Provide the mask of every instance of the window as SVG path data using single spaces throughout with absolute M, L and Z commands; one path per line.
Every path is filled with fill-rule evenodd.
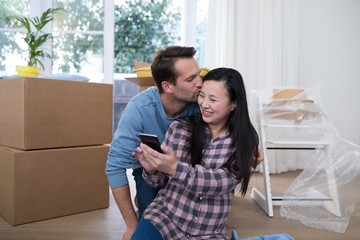
M 104 5 L 103 0 L 53 0 L 53 7 L 63 7 L 66 11 L 61 14 L 56 15 L 54 19 L 53 30 L 53 56 L 52 73 L 79 73 L 83 75 L 87 75 L 93 81 L 98 82 L 102 82 L 103 78 L 104 46 Z
M 28 1 L 20 0 L 15 0 L 13 1 L 9 0 L 1 1 L 0 8 L 0 76 L 5 75 L 15 74 L 15 68 L 16 64 L 26 64 L 24 57 L 22 53 L 26 45 L 21 43 L 21 39 L 22 35 L 20 30 L 16 29 L 14 25 L 14 22 L 9 20 L 6 13 L 10 12 L 16 14 L 29 14 Z
M 185 0 L 181 1 L 177 0 L 172 1 L 156 0 L 149 1 L 139 0 L 117 0 L 113 2 L 101 0 L 64 0 L 44 1 L 39 5 L 37 0 L 2 0 L 0 8 L 0 60 L 0 74 L 16 74 L 15 65 L 26 64 L 24 52 L 26 45 L 22 43 L 22 29 L 16 28 L 14 22 L 6 20 L 5 13 L 36 16 L 48 8 L 61 6 L 65 8 L 67 12 L 56 16 L 53 22 L 53 27 L 47 30 L 53 32 L 54 38 L 52 44 L 53 61 L 45 61 L 46 73 L 78 73 L 87 75 L 94 81 L 103 82 L 112 82 L 113 73 L 131 73 L 133 69 L 131 63 L 135 56 L 139 60 L 150 61 L 158 47 L 172 44 L 193 45 L 198 49 L 197 61 L 202 65 L 205 46 L 206 22 L 208 0 Z M 125 34 L 136 34 L 144 38 L 131 39 Z M 124 28 L 124 19 L 133 24 Z M 125 49 L 133 44 L 134 47 L 128 51 Z M 130 27 L 139 28 L 132 31 L 129 31 Z M 156 23 L 151 25 L 145 24 L 152 21 Z M 111 44 L 111 39 L 115 39 L 115 43 Z M 134 46 L 134 40 L 140 46 Z M 132 51 L 136 54 L 128 55 Z M 104 74 L 110 76 L 105 79 Z M 189 29 L 195 26 L 195 30 Z M 122 32 L 125 28 L 128 32 Z M 112 69 L 111 65 L 116 66 Z
M 54 21 L 46 26 L 43 30 L 53 33 L 53 37 L 52 42 L 48 44 L 47 51 L 52 52 L 53 61 L 44 58 L 45 69 L 42 74 L 59 73 L 76 73 L 84 75 L 88 77 L 95 82 L 104 82 L 104 59 L 105 53 L 104 49 L 105 9 L 103 0 L 65 0 L 43 1 L 41 5 L 35 0 L 24 1 L 18 0 L 12 1 L 6 0 L 1 2 L 0 10 L 2 14 L 0 20 L 0 36 L 1 40 L 0 45 L 1 52 L 0 53 L 1 62 L 0 67 L 0 75 L 16 75 L 15 65 L 26 65 L 26 46 L 23 42 L 23 30 L 16 27 L 15 22 L 10 18 L 6 17 L 5 13 L 21 15 L 39 16 L 42 12 L 51 7 L 63 7 L 66 11 L 54 16 Z

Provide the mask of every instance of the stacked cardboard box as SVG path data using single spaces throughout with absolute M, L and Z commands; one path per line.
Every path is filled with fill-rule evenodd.
M 12 225 L 17 225 L 97 209 L 109 207 L 109 189 L 107 179 L 104 171 L 107 153 L 112 136 L 112 84 L 106 84 L 24 77 L 0 81 L 0 215 Z

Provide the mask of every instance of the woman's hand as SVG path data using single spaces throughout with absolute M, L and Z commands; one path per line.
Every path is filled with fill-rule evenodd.
M 145 144 L 141 143 L 137 150 L 134 157 L 136 157 L 144 168 L 148 174 L 154 174 L 158 171 L 171 175 L 175 174 L 178 162 L 175 152 L 170 148 L 161 144 L 161 147 L 164 153 L 160 153 Z
M 148 174 L 152 175 L 156 174 L 157 170 L 152 166 L 151 162 L 147 161 L 146 160 L 145 155 L 144 157 L 143 151 L 141 147 L 138 147 L 134 153 L 131 155 L 137 159 Z

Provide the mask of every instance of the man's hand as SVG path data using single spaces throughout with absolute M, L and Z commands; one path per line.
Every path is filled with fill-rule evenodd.
M 122 237 L 122 240 L 130 240 L 131 237 L 133 233 L 134 233 L 138 223 L 138 218 L 135 211 L 134 207 L 132 204 L 130 191 L 129 184 L 114 188 L 113 187 L 112 192 L 115 200 L 118 206 L 126 225 L 126 230 Z
M 132 236 L 135 231 L 135 229 L 131 229 L 127 228 L 122 237 L 122 240 L 130 240 Z

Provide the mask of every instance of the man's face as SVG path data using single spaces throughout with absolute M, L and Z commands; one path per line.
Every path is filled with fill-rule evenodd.
M 202 85 L 202 80 L 200 77 L 200 70 L 197 63 L 194 58 L 183 58 L 178 60 L 177 60 L 175 64 L 175 68 L 179 74 L 178 78 L 176 80 L 176 85 L 173 85 L 174 97 L 180 101 L 189 102 L 196 102 Z

